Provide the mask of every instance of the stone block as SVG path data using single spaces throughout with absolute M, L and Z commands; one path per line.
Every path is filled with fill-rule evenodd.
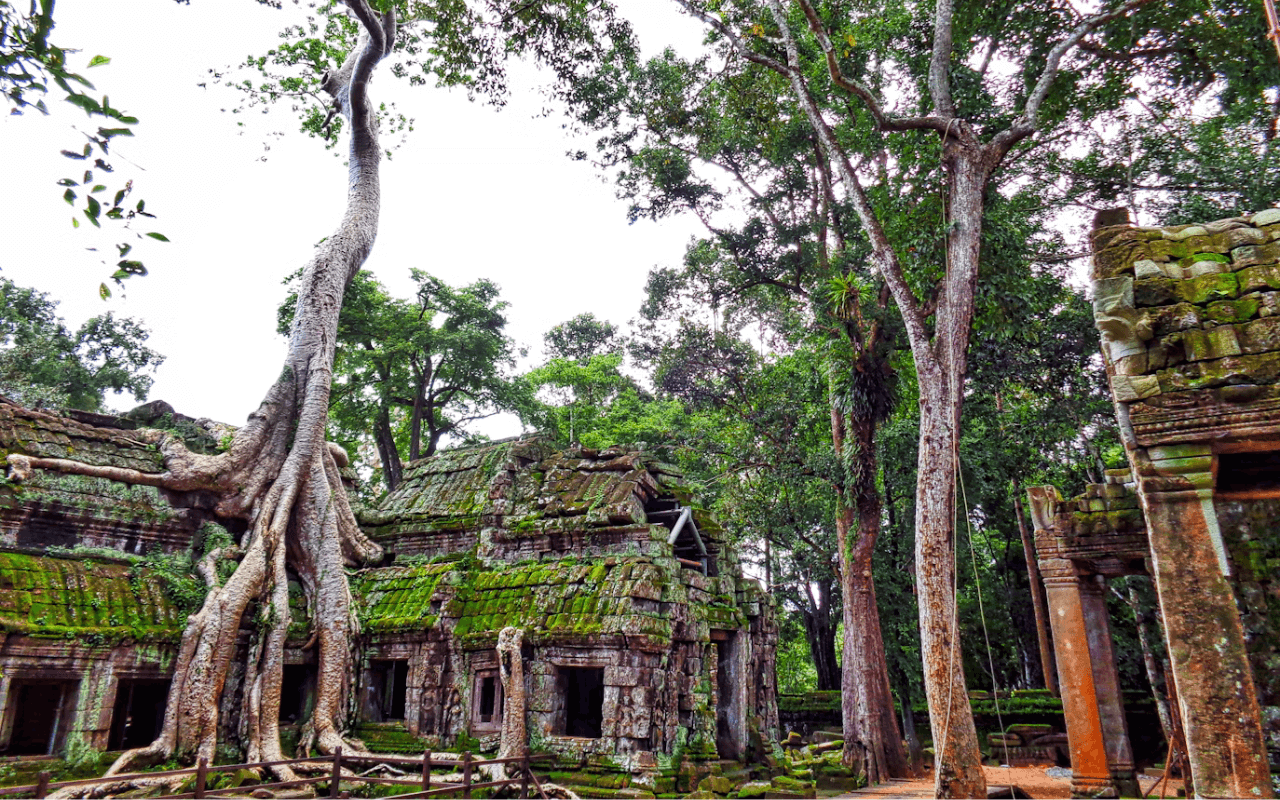
M 1261 294 L 1255 292 L 1236 300 L 1216 301 L 1209 304 L 1204 313 L 1204 317 L 1215 322 L 1229 324 L 1233 323 L 1244 322 L 1256 316 L 1261 304 Z
M 1199 331 L 1190 330 L 1183 333 L 1183 343 L 1187 361 L 1197 361 L 1212 360 L 1241 354 L 1241 348 L 1236 336 L 1234 327 L 1229 325 L 1222 325 Z
M 1111 379 L 1112 390 L 1117 402 L 1132 402 L 1162 393 L 1157 376 L 1135 376 L 1113 375 Z
M 1135 277 L 1138 281 L 1148 278 L 1163 278 L 1168 277 L 1161 265 L 1154 261 L 1149 259 L 1142 259 L 1134 262 L 1134 269 Z
M 1183 301 L 1197 305 L 1201 305 L 1212 300 L 1228 300 L 1233 299 L 1240 293 L 1240 286 L 1235 273 L 1215 273 L 1187 279 L 1179 283 L 1177 290 L 1180 297 Z
M 1280 289 L 1280 265 L 1272 264 L 1263 264 L 1242 269 L 1236 273 L 1239 283 L 1240 291 L 1245 293 L 1270 289 Z
M 1262 244 L 1267 240 L 1266 233 L 1254 227 L 1235 227 L 1222 234 L 1225 238 L 1227 249 L 1232 250 L 1242 246 Z
M 1165 336 L 1190 329 L 1200 328 L 1203 320 L 1201 310 L 1197 307 L 1188 303 L 1179 303 L 1175 305 L 1150 309 L 1149 314 L 1153 334 L 1157 337 Z
M 1163 237 L 1172 241 L 1184 241 L 1196 236 L 1208 236 L 1208 231 L 1205 227 L 1198 225 L 1187 225 L 1183 226 L 1174 226 L 1162 229 Z
M 611 666 L 604 669 L 604 684 L 622 687 L 633 687 L 640 683 L 641 678 L 640 669 L 633 667 L 623 667 Z
M 1257 213 L 1250 219 L 1250 223 L 1256 227 L 1260 227 L 1280 223 L 1280 208 L 1269 208 Z
M 1252 354 L 1276 351 L 1280 351 L 1280 317 L 1272 316 L 1249 322 L 1238 326 L 1240 346 L 1243 352 Z
M 1116 374 L 1125 376 L 1142 375 L 1148 371 L 1148 352 L 1144 350 L 1143 352 L 1133 354 L 1116 359 L 1113 364 Z
M 1179 298 L 1178 287 L 1181 281 L 1161 275 L 1153 277 L 1141 277 L 1133 282 L 1133 301 L 1136 307 L 1164 306 L 1176 302 Z
M 1187 278 L 1193 278 L 1200 277 L 1205 275 L 1221 273 L 1227 271 L 1227 265 L 1222 262 L 1215 260 L 1202 260 L 1194 262 L 1186 268 L 1186 274 Z

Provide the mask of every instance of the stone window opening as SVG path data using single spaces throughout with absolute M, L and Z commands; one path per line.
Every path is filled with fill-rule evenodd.
M 602 737 L 604 688 L 604 669 L 600 667 L 560 667 L 559 672 L 559 683 L 563 700 L 562 735 L 581 738 L 597 739 Z
M 55 755 L 61 749 L 74 707 L 79 681 L 63 680 L 16 680 L 11 683 L 8 719 L 11 725 L 6 755 Z
M 501 731 L 505 699 L 501 681 L 496 669 L 476 672 L 472 695 L 472 711 L 471 718 L 473 731 Z
M 166 679 L 122 679 L 118 681 L 108 742 L 108 750 L 122 750 L 145 746 L 155 740 L 162 727 L 171 681 Z
M 1275 498 L 1280 498 L 1280 450 L 1259 451 L 1252 450 L 1240 452 L 1224 452 L 1217 455 L 1217 476 L 1215 484 L 1215 494 L 1220 498 L 1241 500 Z
M 369 681 L 370 703 L 375 722 L 388 721 L 401 721 L 405 719 L 408 667 L 408 660 L 372 660 L 370 664 L 370 677 Z

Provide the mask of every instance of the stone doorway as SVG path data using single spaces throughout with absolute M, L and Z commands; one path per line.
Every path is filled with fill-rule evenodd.
M 604 689 L 604 669 L 595 667 L 561 667 L 560 674 L 564 700 L 564 735 L 585 738 L 600 738 L 602 734 Z
M 316 678 L 316 669 L 314 665 L 306 664 L 286 664 L 283 668 L 279 719 L 282 724 L 302 724 L 311 714 L 313 703 L 313 694 Z
M 54 755 L 60 750 L 74 702 L 78 681 L 34 680 L 16 680 L 10 686 L 9 718 L 11 725 L 7 755 Z
M 721 759 L 743 760 L 740 731 L 743 725 L 741 704 L 737 701 L 740 695 L 739 686 L 742 677 L 735 668 L 738 643 L 736 634 L 726 634 L 716 640 L 717 656 L 716 676 L 717 680 L 716 733 L 717 751 Z M 717 630 L 715 634 L 723 633 Z
M 123 679 L 118 682 L 108 745 L 108 750 L 122 750 L 149 745 L 161 731 L 171 681 L 160 679 Z
M 370 662 L 369 681 L 369 705 L 366 710 L 369 721 L 377 722 L 388 721 L 401 721 L 405 719 L 408 667 L 408 660 L 375 660 Z

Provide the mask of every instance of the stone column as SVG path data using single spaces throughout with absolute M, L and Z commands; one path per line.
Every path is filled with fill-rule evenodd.
M 1137 796 L 1141 794 L 1136 778 L 1131 748 L 1124 711 L 1117 667 L 1105 598 L 1106 582 L 1102 575 L 1080 577 L 1080 599 L 1091 662 L 1097 707 L 1110 778 L 1113 784 L 1121 796 Z
M 1141 476 L 1141 496 L 1151 543 L 1153 574 L 1157 588 L 1176 685 L 1196 796 L 1215 798 L 1273 797 L 1256 693 L 1234 595 L 1227 578 L 1229 565 L 1213 505 L 1213 457 L 1209 444 L 1154 446 L 1134 454 Z
M 1080 797 L 1118 797 L 1118 791 L 1112 779 L 1102 721 L 1099 710 L 1088 624 L 1081 592 L 1081 583 L 1070 561 L 1062 559 L 1040 561 L 1046 592 L 1072 766 L 1072 795 Z

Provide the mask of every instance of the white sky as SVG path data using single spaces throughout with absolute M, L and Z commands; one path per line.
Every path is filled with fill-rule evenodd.
M 83 72 L 114 105 L 140 118 L 136 138 L 114 140 L 116 174 L 135 178 L 134 196 L 159 216 L 134 229 L 162 231 L 173 243 L 149 243 L 134 250 L 152 274 L 128 281 L 124 296 L 101 302 L 96 287 L 113 270 L 100 263 L 119 236 L 99 238 L 70 226 L 72 212 L 55 180 L 82 174 L 85 165 L 58 154 L 84 144 L 72 124 L 94 131 L 99 123 L 50 93 L 51 115 L 0 116 L 0 152 L 4 153 L 0 207 L 0 275 L 60 299 L 59 312 L 71 326 L 107 310 L 139 319 L 153 331 L 149 344 L 168 358 L 157 374 L 151 398 L 166 400 L 182 413 L 239 424 L 256 406 L 283 362 L 284 340 L 275 333 L 275 311 L 284 294 L 282 279 L 305 263 L 315 242 L 332 231 L 344 203 L 346 171 L 340 159 L 300 133 L 287 107 L 251 119 L 242 134 L 230 109 L 237 97 L 221 87 L 197 88 L 209 71 L 270 50 L 287 15 L 247 0 L 199 0 L 185 7 L 168 0 L 60 0 L 53 42 L 80 49 L 71 66 L 81 69 L 94 54 L 108 55 L 112 63 Z M 530 89 L 515 92 L 503 111 L 433 87 L 408 87 L 383 70 L 372 85 L 374 100 L 395 100 L 401 111 L 416 119 L 415 131 L 382 169 L 383 204 L 378 242 L 366 267 L 395 293 L 408 297 L 410 267 L 421 268 L 456 286 L 489 277 L 510 303 L 508 332 L 536 353 L 547 328 L 587 310 L 621 325 L 637 313 L 649 269 L 679 263 L 688 239 L 700 231 L 693 219 L 627 224 L 624 204 L 590 166 L 568 160 L 565 151 L 591 145 L 567 139 L 560 118 L 536 118 L 545 100 Z M 624 2 L 646 55 L 670 44 L 681 50 L 698 46 L 702 29 L 659 0 Z M 509 420 L 485 430 L 497 437 L 518 431 L 518 422 Z M 121 409 L 134 405 L 128 396 L 113 401 Z M 268 142 L 268 131 L 288 132 Z

